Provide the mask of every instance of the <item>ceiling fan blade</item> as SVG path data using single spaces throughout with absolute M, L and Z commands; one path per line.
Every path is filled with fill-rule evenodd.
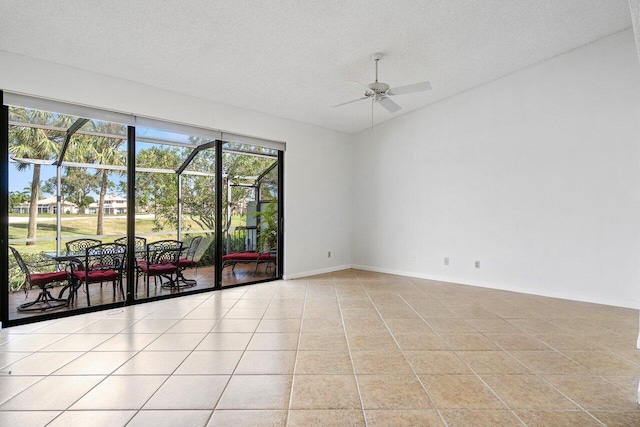
M 388 92 L 389 95 L 399 95 L 423 91 L 431 90 L 432 88 L 429 82 L 423 82 L 415 84 L 408 85 L 390 89 Z
M 335 105 L 331 106 L 331 108 L 333 108 L 345 105 L 359 101 L 366 99 L 368 99 L 369 98 L 365 96 L 365 97 L 360 98 L 350 101 Z
M 401 107 L 389 98 L 385 97 L 378 102 L 385 108 L 385 109 L 391 113 L 398 112 L 401 108 Z
M 366 91 L 370 91 L 371 89 L 366 85 L 356 81 L 349 81 L 347 82 L 358 86 L 359 86 L 359 88 L 363 89 Z

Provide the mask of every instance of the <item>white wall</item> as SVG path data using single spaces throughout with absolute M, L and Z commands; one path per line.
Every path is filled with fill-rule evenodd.
M 156 88 L 6 52 L 0 50 L 0 89 L 168 120 L 213 128 L 271 139 L 286 141 L 285 170 L 285 276 L 289 278 L 348 267 L 351 263 L 350 238 L 351 223 L 350 180 L 351 151 L 350 136 L 314 126 L 225 105 Z M 327 250 L 332 250 L 332 258 L 327 258 Z
M 640 189 L 640 68 L 631 30 L 627 30 L 391 121 L 357 135 L 354 147 L 353 265 L 373 270 L 629 307 L 639 307 Z M 474 260 L 481 261 L 481 269 L 474 269 Z M 443 258 L 450 257 L 450 265 L 445 268 Z

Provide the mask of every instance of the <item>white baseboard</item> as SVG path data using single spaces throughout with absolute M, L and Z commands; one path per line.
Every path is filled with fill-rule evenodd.
M 564 299 L 583 302 L 599 304 L 636 309 L 640 309 L 640 301 L 619 300 L 614 298 L 598 299 L 583 295 L 563 292 L 551 292 L 545 291 L 541 292 L 527 288 L 491 282 L 476 281 L 451 277 L 403 271 L 360 265 L 353 265 L 352 268 L 357 269 L 409 277 L 419 278 L 446 282 L 486 288 L 509 291 L 547 297 Z

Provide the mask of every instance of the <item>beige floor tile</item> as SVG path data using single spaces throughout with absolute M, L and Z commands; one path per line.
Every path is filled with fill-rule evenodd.
M 252 337 L 247 349 L 248 351 L 265 350 L 298 350 L 299 333 L 255 333 Z
M 437 427 L 446 425 L 442 421 L 436 410 L 366 410 L 365 413 L 367 420 L 367 425 L 370 427 L 405 426 Z
M 134 319 L 101 319 L 81 329 L 76 332 L 83 333 L 118 333 L 123 331 L 132 326 L 138 320 Z
M 159 427 L 172 427 L 176 426 L 193 427 L 199 427 L 204 426 L 209 418 L 212 411 L 208 410 L 173 410 L 169 411 L 161 410 L 144 410 L 137 413 L 131 421 L 127 425 L 127 427 L 146 427 L 150 426 Z
M 1 378 L 0 383 L 0 404 L 3 403 L 34 384 L 45 377 L 39 376 L 18 376 L 8 375 Z
M 580 374 L 584 375 L 588 374 L 588 370 L 581 365 L 573 361 L 561 354 L 555 351 L 510 351 L 511 355 L 517 359 L 535 373 L 544 374 Z
M 348 351 L 347 341 L 344 332 L 323 334 L 321 333 L 303 333 L 300 336 L 299 351 L 331 351 L 344 352 Z
M 640 411 L 636 408 L 635 410 L 621 411 L 590 411 L 594 416 L 608 427 L 623 427 L 636 426 L 640 425 Z
M 452 351 L 405 351 L 404 354 L 417 374 L 448 374 L 453 375 L 468 374 L 472 373 L 462 360 Z
M 252 333 L 232 333 L 229 332 L 225 333 L 211 333 L 207 334 L 196 348 L 196 351 L 207 350 L 211 351 L 226 350 L 245 350 L 253 335 Z
M 638 376 L 602 376 L 602 378 L 619 388 L 625 392 L 631 395 L 636 395 L 638 392 L 639 387 L 638 387 L 640 379 Z
M 41 350 L 60 340 L 69 336 L 68 334 L 40 334 L 35 333 L 27 335 L 18 336 L 0 345 L 0 352 L 29 352 Z
M 353 375 L 296 375 L 294 378 L 291 400 L 291 409 L 360 409 L 361 405 L 354 377 Z
M 378 333 L 368 331 L 364 332 L 357 332 L 349 333 L 348 336 L 349 346 L 352 351 L 369 350 L 386 350 L 397 351 L 398 347 L 391 334 L 386 331 L 381 331 Z
M 458 307 L 452 308 L 452 311 L 462 318 L 465 319 L 497 319 L 498 316 L 482 307 L 476 307 Z
M 549 375 L 544 377 L 563 393 L 587 410 L 633 410 L 637 409 L 637 405 L 635 401 L 636 396 L 627 394 L 618 388 L 599 377 L 595 376 L 561 375 Z
M 238 308 L 234 307 L 227 312 L 224 317 L 226 319 L 261 319 L 266 311 L 266 308 Z
M 344 333 L 344 327 L 340 319 L 320 319 L 311 318 L 307 319 L 304 319 L 302 323 L 301 330 L 303 334 L 321 334 Z
M 280 374 L 293 374 L 296 356 L 296 351 L 245 351 L 236 368 L 235 374 L 242 375 Z
M 159 334 L 132 334 L 118 334 L 107 340 L 103 343 L 94 348 L 94 351 L 138 351 L 143 349 L 160 336 Z
M 260 323 L 260 319 L 222 319 L 214 328 L 211 332 L 254 332 Z
M 576 333 L 533 333 L 534 337 L 542 341 L 549 346 L 559 351 L 570 350 L 596 350 L 600 348 L 597 341 Z
M 47 426 L 54 427 L 83 427 L 87 426 L 96 427 L 112 427 L 125 426 L 137 412 L 132 410 L 128 411 L 68 411 L 64 412 Z
M 234 375 L 227 386 L 218 404 L 216 409 L 287 409 L 289 404 L 291 389 L 292 376 L 286 375 Z
M 358 375 L 357 379 L 363 403 L 364 409 L 428 409 L 433 408 L 428 396 L 415 375 Z
M 196 351 L 189 354 L 175 372 L 178 375 L 216 375 L 233 374 L 243 353 L 240 351 Z
M 97 384 L 104 379 L 104 376 L 62 376 L 60 377 L 48 377 L 41 380 L 7 401 L 0 406 L 0 410 L 31 410 L 35 409 L 42 410 L 62 410 L 66 409 L 73 403 Z
M 187 351 L 142 351 L 135 355 L 117 370 L 113 373 L 117 375 L 136 375 L 140 374 L 163 375 L 168 375 L 174 372 L 178 366 L 182 363 L 189 354 Z
M 489 388 L 475 375 L 421 375 L 420 378 L 437 409 L 497 409 L 502 410 L 507 409 Z
M 579 409 L 575 404 L 561 394 L 541 378 L 534 375 L 481 375 L 486 382 L 503 400 L 511 409 L 544 410 L 575 410 Z
M 536 318 L 529 318 L 527 319 L 509 319 L 508 322 L 515 326 L 524 332 L 531 333 L 562 333 L 569 332 L 545 320 Z
M 72 410 L 113 410 L 140 409 L 162 384 L 168 378 L 165 376 L 153 376 L 149 375 L 139 376 L 117 376 L 111 375 L 87 393 L 70 408 Z
M 499 427 L 523 427 L 522 423 L 510 410 L 444 410 L 440 412 L 446 421 L 448 427 L 465 427 L 476 426 L 480 427 L 484 426 Z
M 167 330 L 167 333 L 171 334 L 182 333 L 207 333 L 211 331 L 214 327 L 217 324 L 218 320 L 203 319 L 183 319 L 175 323 L 172 327 Z
M 265 312 L 263 319 L 298 319 L 302 318 L 303 314 L 303 307 L 269 307 Z
M 529 427 L 555 427 L 578 426 L 591 427 L 602 426 L 599 422 L 587 413 L 583 411 L 516 411 L 516 415 Z
M 593 373 L 601 375 L 623 375 L 634 376 L 640 374 L 640 367 L 617 356 L 611 353 L 603 351 L 587 350 L 564 350 L 563 354 L 575 361 L 588 368 Z M 565 372 L 567 375 L 571 372 Z
M 207 335 L 203 333 L 185 333 L 181 334 L 163 334 L 145 348 L 145 350 L 156 351 L 167 351 L 190 350 L 194 350 L 204 338 Z
M 295 369 L 295 374 L 303 375 L 306 374 L 318 375 L 325 374 L 353 374 L 353 370 L 350 358 L 348 352 L 324 351 L 298 351 Z
M 136 322 L 129 327 L 123 330 L 122 333 L 152 333 L 161 334 L 165 332 L 173 326 L 178 320 L 172 319 L 141 319 Z
M 45 426 L 59 414 L 59 411 L 0 411 L 0 427 L 31 426 Z
M 298 333 L 300 330 L 300 326 L 301 322 L 300 319 L 263 319 L 258 326 L 256 332 L 263 333 L 267 332 L 288 333 Z
M 81 356 L 53 373 L 52 375 L 107 375 L 113 372 L 130 359 L 137 353 L 133 352 L 103 352 L 91 351 Z
M 455 319 L 441 318 L 433 319 L 429 318 L 427 321 L 428 325 L 434 330 L 439 333 L 447 333 L 466 332 L 473 333 L 478 332 L 468 323 L 462 319 Z
M 480 333 L 442 333 L 441 336 L 444 341 L 454 350 L 500 350 L 495 343 Z
M 308 319 L 312 318 L 323 319 L 330 319 L 337 320 L 341 318 L 341 313 L 339 307 L 336 305 L 332 305 L 328 307 L 306 307 L 304 311 L 303 318 Z
M 387 325 L 391 331 L 394 335 L 400 333 L 434 333 L 434 331 L 427 323 L 420 319 L 387 319 L 386 321 Z
M 192 376 L 172 375 L 156 392 L 142 409 L 180 409 L 185 410 L 208 409 L 214 409 L 230 377 L 222 375 L 202 375 Z
M 215 410 L 207 426 L 208 427 L 250 426 L 279 427 L 285 427 L 287 418 L 287 410 Z
M 327 427 L 354 427 L 365 426 L 364 418 L 361 410 L 291 410 L 289 416 L 287 426 L 294 427 L 320 426 Z
M 488 318 L 474 319 L 476 318 L 469 319 L 465 318 L 464 320 L 475 329 L 480 332 L 507 333 L 518 333 L 521 331 L 511 324 L 506 321 L 502 319 L 496 318 Z
M 198 308 L 191 311 L 183 317 L 187 320 L 218 320 L 223 318 L 227 314 L 229 310 L 226 308 L 218 308 L 214 309 L 206 308 Z
M 246 295 L 245 298 L 238 300 L 236 304 L 232 308 L 237 309 L 241 308 L 243 309 L 252 308 L 262 308 L 266 309 L 269 305 L 271 301 L 270 297 L 263 299 L 245 299 Z
M 41 350 L 42 351 L 88 351 L 93 349 L 114 336 L 114 334 L 73 334 L 59 340 Z
M 85 353 L 79 352 L 37 352 L 19 360 L 3 368 L 2 370 L 11 371 L 13 375 L 48 375 L 74 360 Z
M 364 296 L 365 297 L 361 297 L 359 292 L 345 293 L 349 297 L 345 296 L 340 298 L 340 306 L 343 308 L 369 308 L 374 306 L 372 302 L 368 298 L 363 290 Z
M 399 319 L 419 319 L 419 315 L 415 311 L 415 310 L 408 306 L 404 307 L 390 308 L 379 308 L 380 315 L 384 320 Z
M 452 350 L 435 332 L 422 333 L 400 332 L 394 332 L 393 335 L 402 350 Z
M 352 318 L 344 319 L 344 327 L 348 335 L 349 334 L 367 332 L 384 332 L 388 331 L 388 330 L 381 318 Z
M 356 374 L 412 374 L 411 368 L 402 354 L 398 351 L 352 351 L 351 355 Z
M 376 309 L 372 307 L 361 308 L 355 307 L 342 307 L 342 315 L 344 319 L 372 319 L 379 320 L 380 317 Z
M 505 351 L 457 351 L 457 355 L 468 364 L 475 373 L 480 374 L 526 374 L 530 373 L 529 369 L 520 363 Z
M 4 368 L 6 366 L 11 364 L 32 354 L 31 352 L 0 352 L 0 368 Z
M 523 333 L 485 333 L 485 336 L 492 340 L 500 347 L 505 350 L 550 350 L 550 347 L 545 344 L 531 335 Z

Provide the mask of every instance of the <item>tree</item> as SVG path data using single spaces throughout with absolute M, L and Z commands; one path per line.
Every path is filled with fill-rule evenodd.
M 10 205 L 9 209 L 11 213 L 12 212 L 16 206 L 25 202 L 29 201 L 30 197 L 28 193 L 25 192 L 11 191 L 9 201 Z
M 67 200 L 75 204 L 79 208 L 79 213 L 84 214 L 87 207 L 94 202 L 94 198 L 89 195 L 99 189 L 99 183 L 98 176 L 88 173 L 85 169 L 71 168 L 67 168 L 65 176 L 61 177 L 61 193 L 63 201 Z M 52 177 L 46 181 L 44 187 L 48 193 L 55 193 L 57 188 L 57 177 Z
M 50 160 L 55 159 L 60 150 L 60 141 L 61 133 L 55 134 L 55 131 L 33 127 L 14 125 L 9 129 L 9 153 L 14 158 L 21 159 Z M 27 239 L 35 239 L 37 228 L 38 201 L 40 197 L 40 186 L 41 164 L 18 162 L 15 167 L 21 172 L 33 166 L 33 172 L 30 191 L 30 204 Z M 51 126 L 70 126 L 70 118 L 43 111 L 19 108 L 10 108 L 10 120 L 33 124 L 39 124 Z M 27 241 L 27 245 L 35 245 L 35 240 Z

